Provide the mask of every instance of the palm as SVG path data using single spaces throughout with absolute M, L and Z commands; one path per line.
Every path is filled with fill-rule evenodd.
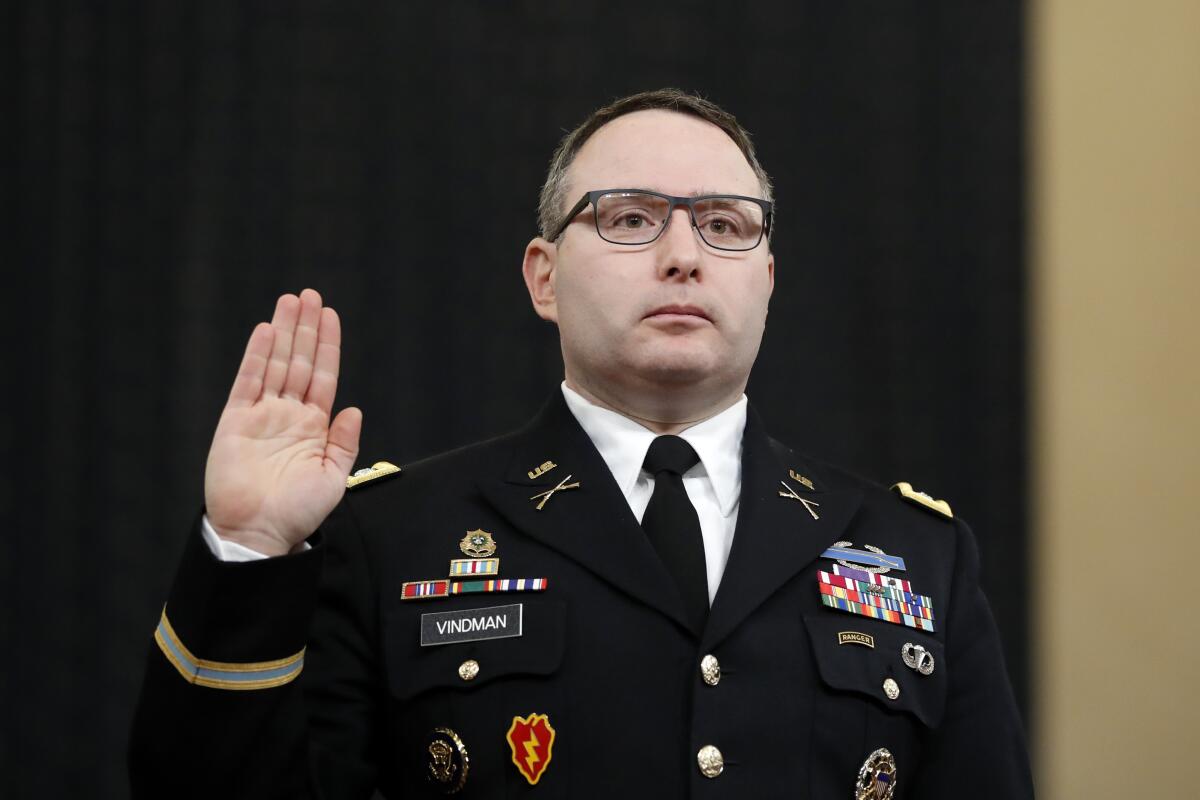
M 336 313 L 322 306 L 319 294 L 308 289 L 297 298 L 291 294 L 281 297 L 271 324 L 260 324 L 251 335 L 242 364 L 217 428 L 207 463 L 205 493 L 208 518 L 221 536 L 270 554 L 286 552 L 313 532 L 343 496 L 346 477 L 357 454 L 361 417 L 356 409 L 346 409 L 331 421 L 330 414 L 335 393 L 340 355 L 340 328 Z

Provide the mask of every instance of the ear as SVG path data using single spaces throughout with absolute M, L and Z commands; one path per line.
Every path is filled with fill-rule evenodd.
M 557 310 L 555 284 L 557 260 L 557 246 L 540 236 L 530 241 L 525 250 L 522 270 L 524 278 L 535 312 L 543 319 L 557 323 Z
M 768 298 L 772 294 L 775 286 L 774 275 L 774 267 L 775 265 L 773 252 L 769 252 L 767 267 L 770 288 Z

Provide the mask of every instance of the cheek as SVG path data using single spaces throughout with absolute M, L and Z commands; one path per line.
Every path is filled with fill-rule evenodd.
M 592 329 L 603 329 L 607 327 L 616 327 L 627 315 L 632 303 L 632 294 L 628 287 L 614 274 L 595 269 L 561 276 L 556 287 L 560 314 L 570 325 L 573 321 Z

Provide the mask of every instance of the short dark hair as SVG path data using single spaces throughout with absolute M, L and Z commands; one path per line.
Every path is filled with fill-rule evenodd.
M 591 113 L 586 119 L 563 138 L 553 154 L 539 198 L 538 219 L 541 235 L 545 236 L 557 226 L 569 200 L 566 196 L 567 172 L 575 157 L 586 141 L 602 126 L 626 114 L 646 110 L 666 110 L 690 115 L 709 122 L 724 131 L 740 149 L 758 179 L 765 200 L 773 201 L 771 180 L 757 159 L 749 132 L 728 112 L 697 94 L 674 88 L 665 88 L 635 94 L 621 98 Z

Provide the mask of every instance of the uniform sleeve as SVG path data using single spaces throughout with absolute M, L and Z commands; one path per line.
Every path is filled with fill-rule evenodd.
M 1010 800 L 1033 797 L 1033 787 L 1024 732 L 1006 670 L 998 633 L 990 608 L 979 584 L 979 553 L 974 537 L 967 525 L 956 521 L 956 560 L 946 638 L 946 665 L 949 680 L 945 718 L 926 750 L 920 769 L 904 796 L 916 798 L 951 798 L 964 796 Z
M 374 781 L 370 743 L 373 733 L 369 696 L 374 679 L 369 586 L 360 540 L 343 502 L 311 540 L 312 549 L 291 555 L 249 562 L 224 562 L 215 557 L 202 537 L 200 519 L 195 524 L 151 644 L 130 738 L 129 763 L 132 796 L 295 798 L 369 797 Z

